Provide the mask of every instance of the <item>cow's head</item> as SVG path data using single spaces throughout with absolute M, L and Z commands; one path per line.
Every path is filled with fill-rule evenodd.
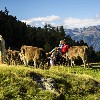
M 38 48 L 35 52 L 35 54 L 36 58 L 42 60 L 46 59 L 46 55 L 45 51 L 41 48 Z

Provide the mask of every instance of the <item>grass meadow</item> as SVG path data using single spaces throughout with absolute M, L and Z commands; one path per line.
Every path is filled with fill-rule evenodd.
M 8 66 L 4 64 L 5 65 L 0 65 L 0 100 L 100 100 L 100 65 L 94 64 L 93 63 L 91 68 L 84 68 L 80 66 L 76 66 L 72 68 L 71 67 L 59 66 L 55 66 L 45 70 L 41 69 L 37 69 L 31 66 L 27 67 L 23 66 Z M 55 79 L 57 85 L 55 91 L 47 90 L 43 90 L 39 84 L 34 79 L 34 75 L 41 76 L 45 78 L 51 78 Z

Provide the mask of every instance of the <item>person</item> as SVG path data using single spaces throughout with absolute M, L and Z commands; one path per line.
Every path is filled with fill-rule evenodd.
M 55 62 L 55 61 L 59 61 L 59 56 L 61 55 L 60 48 L 59 47 L 55 47 L 50 53 L 51 54 L 50 59 L 50 65 L 53 66 L 54 66 Z
M 54 66 L 54 59 L 53 52 L 49 58 L 50 60 L 50 66 Z
M 60 50 L 62 49 L 64 42 L 63 40 L 60 40 L 60 42 L 59 46 Z
M 64 41 L 62 40 L 60 40 L 59 46 L 52 49 L 49 53 L 50 54 L 57 50 L 58 49 L 60 49 L 60 52 L 64 43 Z
M 63 41 L 64 42 L 61 50 L 62 55 L 66 54 L 68 51 L 70 47 L 68 44 L 66 44 L 65 38 Z

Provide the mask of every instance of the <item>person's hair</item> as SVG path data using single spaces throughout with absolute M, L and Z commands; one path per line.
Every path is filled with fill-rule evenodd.
M 60 40 L 60 43 L 63 43 L 63 40 Z

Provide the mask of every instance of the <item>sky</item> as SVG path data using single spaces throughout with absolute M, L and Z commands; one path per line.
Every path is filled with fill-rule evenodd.
M 27 24 L 32 26 L 41 27 L 45 25 L 45 23 L 50 24 L 53 26 L 64 26 L 64 28 L 81 28 L 91 26 L 100 25 L 100 0 L 0 0 L 0 10 L 5 10 L 5 6 L 9 12 L 9 15 L 15 16 L 18 18 L 16 19 L 26 23 Z

